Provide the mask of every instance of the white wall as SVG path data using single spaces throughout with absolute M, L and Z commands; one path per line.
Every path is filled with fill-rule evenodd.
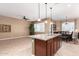
M 36 3 L 0 3 L 0 15 L 11 16 L 12 17 L 21 18 L 21 20 L 23 16 L 25 16 L 30 19 L 38 19 L 38 4 Z M 65 3 L 61 4 L 63 3 L 59 4 L 48 3 L 47 8 L 47 14 L 49 18 L 50 16 L 50 7 L 54 7 L 53 8 L 52 16 L 53 14 L 52 18 L 55 19 L 65 19 L 67 15 L 68 18 L 79 18 L 79 4 L 77 3 L 71 3 L 71 5 L 69 8 L 68 5 L 67 7 L 68 3 Z M 40 8 L 40 14 L 41 18 L 45 18 L 45 4 L 43 3 L 41 3 Z

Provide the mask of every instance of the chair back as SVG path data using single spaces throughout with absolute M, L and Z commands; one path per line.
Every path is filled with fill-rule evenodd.
M 73 32 L 72 37 L 74 39 L 78 39 L 78 33 L 77 32 Z

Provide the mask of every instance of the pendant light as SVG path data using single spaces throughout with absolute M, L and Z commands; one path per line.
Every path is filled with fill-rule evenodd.
M 50 24 L 53 24 L 52 19 L 52 7 L 50 7 L 50 12 L 51 20 Z
M 64 24 L 68 24 L 67 21 L 67 15 L 66 17 L 66 23 Z
M 52 20 L 52 7 L 50 7 L 50 11 L 51 21 L 50 23 L 51 27 L 51 36 L 53 32 L 52 30 L 54 29 L 52 29 L 53 25 Z
M 45 23 L 47 23 L 47 3 L 45 3 L 45 13 L 46 19 Z
M 38 21 L 41 21 L 40 16 L 40 3 L 38 3 Z

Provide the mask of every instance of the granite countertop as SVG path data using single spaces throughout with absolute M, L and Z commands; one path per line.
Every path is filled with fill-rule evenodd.
M 60 34 L 54 34 L 50 35 L 46 34 L 39 34 L 35 35 L 27 36 L 33 39 L 37 39 L 46 41 L 57 36 L 62 35 Z

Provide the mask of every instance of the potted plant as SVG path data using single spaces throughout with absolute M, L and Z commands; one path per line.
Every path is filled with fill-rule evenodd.
M 34 35 L 34 23 L 32 22 L 29 27 L 29 33 L 30 35 Z

